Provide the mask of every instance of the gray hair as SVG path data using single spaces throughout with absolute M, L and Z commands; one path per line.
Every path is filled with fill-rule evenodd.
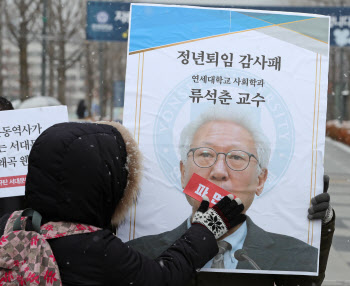
M 258 164 L 258 175 L 263 169 L 267 169 L 270 157 L 271 149 L 269 140 L 262 132 L 259 122 L 255 122 L 252 118 L 252 113 L 247 110 L 244 110 L 236 108 L 213 107 L 208 109 L 199 115 L 196 119 L 185 126 L 180 135 L 179 150 L 180 151 L 181 161 L 185 163 L 187 159 L 187 155 L 194 136 L 198 129 L 207 122 L 214 121 L 231 121 L 245 128 L 252 136 L 254 141 L 258 159 L 260 163 L 260 167 Z

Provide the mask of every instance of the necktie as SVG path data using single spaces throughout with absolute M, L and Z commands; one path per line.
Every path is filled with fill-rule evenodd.
M 218 245 L 219 251 L 217 255 L 213 258 L 213 260 L 211 268 L 218 268 L 223 269 L 225 268 L 224 261 L 224 253 L 227 251 L 232 249 L 232 245 L 225 241 L 217 241 Z

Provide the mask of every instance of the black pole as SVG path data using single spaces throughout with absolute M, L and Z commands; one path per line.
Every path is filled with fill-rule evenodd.
M 41 80 L 42 78 L 41 85 L 41 95 L 44 96 L 45 96 L 46 86 L 46 37 L 47 17 L 47 0 L 43 0 L 43 19 L 42 38 L 42 71 Z

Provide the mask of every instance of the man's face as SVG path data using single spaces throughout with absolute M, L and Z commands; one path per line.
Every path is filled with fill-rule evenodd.
M 259 175 L 257 171 L 258 162 L 252 157 L 248 167 L 242 171 L 233 171 L 227 165 L 223 154 L 218 155 L 217 160 L 214 165 L 208 168 L 201 168 L 196 165 L 193 160 L 193 153 L 189 152 L 186 163 L 180 162 L 181 178 L 182 187 L 185 187 L 193 174 L 195 173 L 208 180 L 229 192 L 235 195 L 241 199 L 245 207 L 244 212 L 249 208 L 253 201 L 255 195 L 260 195 L 263 189 L 267 176 L 267 171 L 266 169 Z M 222 152 L 226 153 L 232 150 L 242 150 L 253 154 L 257 157 L 255 143 L 250 133 L 245 129 L 236 123 L 229 121 L 210 121 L 199 127 L 192 140 L 191 148 L 204 147 L 209 147 L 213 149 L 217 152 Z M 187 195 L 187 199 L 195 211 L 198 208 L 200 203 Z

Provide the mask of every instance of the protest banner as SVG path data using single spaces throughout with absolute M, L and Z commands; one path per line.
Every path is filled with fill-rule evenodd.
M 24 189 L 28 165 L 28 157 L 31 149 L 37 137 L 49 127 L 57 123 L 68 121 L 68 114 L 66 106 L 56 106 L 52 107 L 46 107 L 27 109 L 4 111 L 0 112 L 0 198 L 7 197 L 21 196 L 24 195 L 25 187 Z
M 233 246 L 230 253 L 233 263 L 224 269 L 212 269 L 210 261 L 201 271 L 243 272 L 248 274 L 253 269 L 246 263 L 234 261 L 234 252 L 239 248 L 244 248 L 261 269 L 253 273 L 301 274 L 315 276 L 318 272 L 318 251 L 320 243 L 320 222 L 310 222 L 307 218 L 307 211 L 312 197 L 322 192 L 323 184 L 323 164 L 327 94 L 329 39 L 329 17 L 311 14 L 234 9 L 201 8 L 174 6 L 132 4 L 131 10 L 125 96 L 124 124 L 131 130 L 144 155 L 144 177 L 141 194 L 126 223 L 119 229 L 118 234 L 124 241 L 130 240 L 141 241 L 144 235 L 158 235 L 151 238 L 156 252 L 157 240 L 178 230 L 179 225 L 189 226 L 192 211 L 199 204 L 182 193 L 192 175 L 197 174 L 240 198 L 243 202 L 249 219 L 242 226 L 245 232 L 243 241 Z M 266 241 L 272 235 L 276 244 L 273 248 Z M 201 161 L 201 157 L 209 155 L 211 161 Z M 298 255 L 307 263 L 299 263 Z M 142 253 L 142 241 L 139 248 L 133 244 Z M 289 261 L 291 257 L 297 258 L 294 262 Z M 259 237 L 254 237 L 253 233 L 260 233 Z

